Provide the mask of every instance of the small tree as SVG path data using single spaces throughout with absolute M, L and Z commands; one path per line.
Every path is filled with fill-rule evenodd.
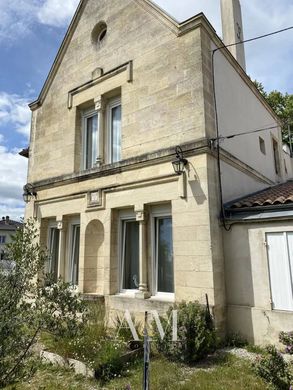
M 0 271 L 0 387 L 18 379 L 25 375 L 32 352 L 32 347 L 36 343 L 39 333 L 44 330 L 57 335 L 72 336 L 77 333 L 82 326 L 85 315 L 85 307 L 78 295 L 74 294 L 71 286 L 60 279 L 56 284 L 51 284 L 51 276 L 44 274 L 45 265 L 48 255 L 40 246 L 38 242 L 38 233 L 33 220 L 28 220 L 16 233 L 11 244 L 7 245 L 6 259 L 14 265 L 9 272 Z
M 262 84 L 255 80 L 254 83 L 260 92 L 268 102 L 269 104 L 284 124 L 283 129 L 282 127 L 283 142 L 289 144 L 293 142 L 292 138 L 293 134 L 293 94 L 284 93 L 284 94 L 279 91 L 274 90 L 269 93 L 266 92 Z M 291 125 L 291 139 L 289 139 L 288 125 Z

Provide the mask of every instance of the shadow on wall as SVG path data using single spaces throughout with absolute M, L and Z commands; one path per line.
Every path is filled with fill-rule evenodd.
M 188 183 L 189 185 L 194 198 L 195 198 L 197 204 L 199 205 L 203 204 L 206 200 L 207 199 L 205 194 L 201 186 L 199 177 L 193 164 L 189 162 L 187 170 L 188 174 Z
M 253 270 L 251 252 L 254 249 L 250 247 L 249 238 L 249 233 L 247 227 L 242 225 L 234 225 L 231 231 L 224 233 L 224 246 L 225 268 L 226 293 L 227 303 L 227 329 L 228 333 L 239 333 L 250 342 L 255 343 L 255 333 L 253 325 L 252 310 L 255 305 L 255 294 L 252 274 Z
M 84 268 L 84 293 L 93 294 L 103 295 L 104 291 L 104 228 L 102 223 L 98 220 L 93 220 L 87 225 L 85 233 L 85 245 Z

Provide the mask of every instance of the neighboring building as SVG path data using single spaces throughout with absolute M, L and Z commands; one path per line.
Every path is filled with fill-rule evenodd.
M 5 216 L 7 217 L 2 217 L 2 220 L 0 220 L 0 260 L 3 260 L 5 256 L 5 251 L 6 245 L 12 241 L 12 238 L 18 228 L 22 226 L 21 222 L 14 221 L 9 218 L 9 216 Z
M 293 181 L 289 181 L 231 203 L 226 206 L 226 212 L 232 225 L 231 232 L 225 232 L 225 267 L 227 302 L 227 315 L 229 328 L 239 332 L 252 342 L 261 343 L 269 343 L 273 340 L 278 340 L 279 331 L 292 331 L 293 307 Z
M 79 291 L 85 294 L 103 296 L 109 313 L 126 310 L 141 312 L 151 309 L 165 310 L 173 301 L 196 300 L 203 302 L 208 294 L 218 328 L 224 332 L 227 327 L 223 232 L 220 221 L 221 203 L 217 153 L 217 138 L 259 129 L 264 131 L 222 140 L 220 149 L 222 196 L 224 202 L 284 181 L 292 174 L 291 158 L 285 174 L 281 135 L 278 119 L 233 55 L 225 48 L 215 52 L 213 69 L 212 50 L 224 45 L 204 15 L 199 14 L 180 24 L 148 0 L 85 0 L 80 3 L 38 100 L 30 105 L 32 114 L 27 195 L 33 197 L 26 209 L 26 217 L 35 217 L 40 225 L 41 243 L 49 247 L 51 254 L 49 270 L 78 286 Z M 243 38 L 239 1 L 223 1 L 223 20 L 239 27 L 226 30 L 225 43 L 239 41 Z M 175 147 L 180 145 L 188 162 L 182 175 L 174 174 Z M 234 53 L 243 67 L 244 48 Z M 214 94 L 217 98 L 219 132 L 217 132 Z

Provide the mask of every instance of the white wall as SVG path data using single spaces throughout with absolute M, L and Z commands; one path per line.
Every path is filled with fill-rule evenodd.
M 221 51 L 215 52 L 215 78 L 219 125 L 219 131 L 220 135 L 225 136 L 254 130 L 262 128 L 266 129 L 277 124 L 275 119 L 249 86 L 242 78 L 238 72 L 225 57 Z M 282 156 L 282 150 L 281 133 L 280 129 L 272 129 L 253 134 L 226 139 L 221 143 L 221 147 L 226 150 L 245 163 L 253 168 L 272 181 L 277 182 L 285 180 L 284 173 L 283 158 L 280 158 L 281 168 L 281 174 L 279 177 L 275 172 L 272 143 L 272 136 L 279 142 L 279 155 Z M 265 142 L 266 153 L 265 155 L 260 151 L 259 142 L 259 137 L 262 137 Z M 254 190 L 255 191 L 259 188 L 257 184 Z M 234 185 L 231 181 L 230 185 Z
M 251 342 L 259 344 L 278 343 L 278 336 L 280 331 L 292 331 L 293 327 L 293 312 L 289 311 L 272 310 L 268 258 L 267 248 L 265 244 L 266 238 L 266 233 L 290 231 L 293 231 L 293 220 L 275 222 L 269 221 L 260 223 L 240 224 L 233 225 L 232 230 L 224 233 L 225 270 L 226 282 L 227 306 L 227 322 L 229 332 L 239 332 Z
M 268 187 L 269 184 L 245 173 L 240 171 L 236 168 L 224 162 L 221 162 L 221 169 L 222 173 L 221 178 L 222 178 L 223 196 L 224 203 L 226 203 L 249 194 L 259 191 Z

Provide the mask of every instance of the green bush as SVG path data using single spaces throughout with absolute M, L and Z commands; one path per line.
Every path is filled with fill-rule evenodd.
M 253 366 L 257 374 L 269 383 L 273 385 L 276 389 L 281 390 L 288 390 L 292 381 L 292 377 L 290 371 L 289 366 L 284 360 L 281 354 L 277 350 L 274 346 L 267 346 L 263 355 L 259 356 Z
M 11 242 L 6 247 L 6 258 L 8 262 L 16 264 L 10 272 L 4 272 L 0 269 L 0 387 L 16 381 L 31 372 L 31 361 L 33 348 L 40 334 L 44 330 L 53 334 L 74 336 L 82 326 L 84 306 L 78 295 L 74 294 L 70 285 L 59 280 L 55 285 L 49 283 L 51 279 L 50 275 L 45 275 L 45 265 L 48 255 L 38 244 L 39 238 L 37 229 L 33 220 L 27 220 L 22 228 L 18 229 Z M 43 274 L 42 280 L 36 278 Z
M 143 335 L 141 331 L 142 329 L 142 324 L 136 320 L 134 316 L 132 316 L 132 321 L 135 328 L 136 329 L 139 340 L 140 341 L 136 340 L 133 339 L 133 335 L 130 328 L 128 323 L 124 317 L 119 317 L 121 316 L 117 315 L 115 320 L 114 323 L 113 335 L 115 338 L 123 341 L 126 342 L 130 350 L 135 350 L 143 347 Z
M 286 346 L 285 352 L 289 354 L 293 354 L 293 332 L 280 332 L 279 337 L 279 341 Z
M 229 333 L 226 338 L 226 346 L 233 347 L 242 348 L 248 345 L 248 343 L 246 339 L 240 334 L 236 332 L 231 332 L 233 333 Z
M 105 322 L 105 311 L 103 306 L 95 303 L 90 303 L 87 308 L 87 320 L 85 325 L 75 337 L 57 337 L 44 333 L 42 336 L 42 341 L 49 350 L 58 354 L 66 358 L 72 358 L 83 362 L 95 371 L 97 379 L 105 382 L 115 377 L 123 374 L 125 367 L 121 357 L 127 350 L 127 344 L 124 340 L 115 338 L 111 331 L 107 329 Z
M 166 318 L 161 318 L 161 322 L 165 331 L 165 336 L 162 341 L 154 323 L 153 326 L 154 340 L 157 350 L 170 359 L 188 362 L 195 362 L 205 357 L 216 348 L 216 335 L 212 317 L 205 307 L 204 307 L 197 302 L 192 302 L 186 303 L 184 302 L 169 308 L 167 315 L 168 319 L 172 314 L 172 310 L 178 310 L 178 326 L 177 330 L 178 336 L 178 341 L 172 341 L 172 327 Z

